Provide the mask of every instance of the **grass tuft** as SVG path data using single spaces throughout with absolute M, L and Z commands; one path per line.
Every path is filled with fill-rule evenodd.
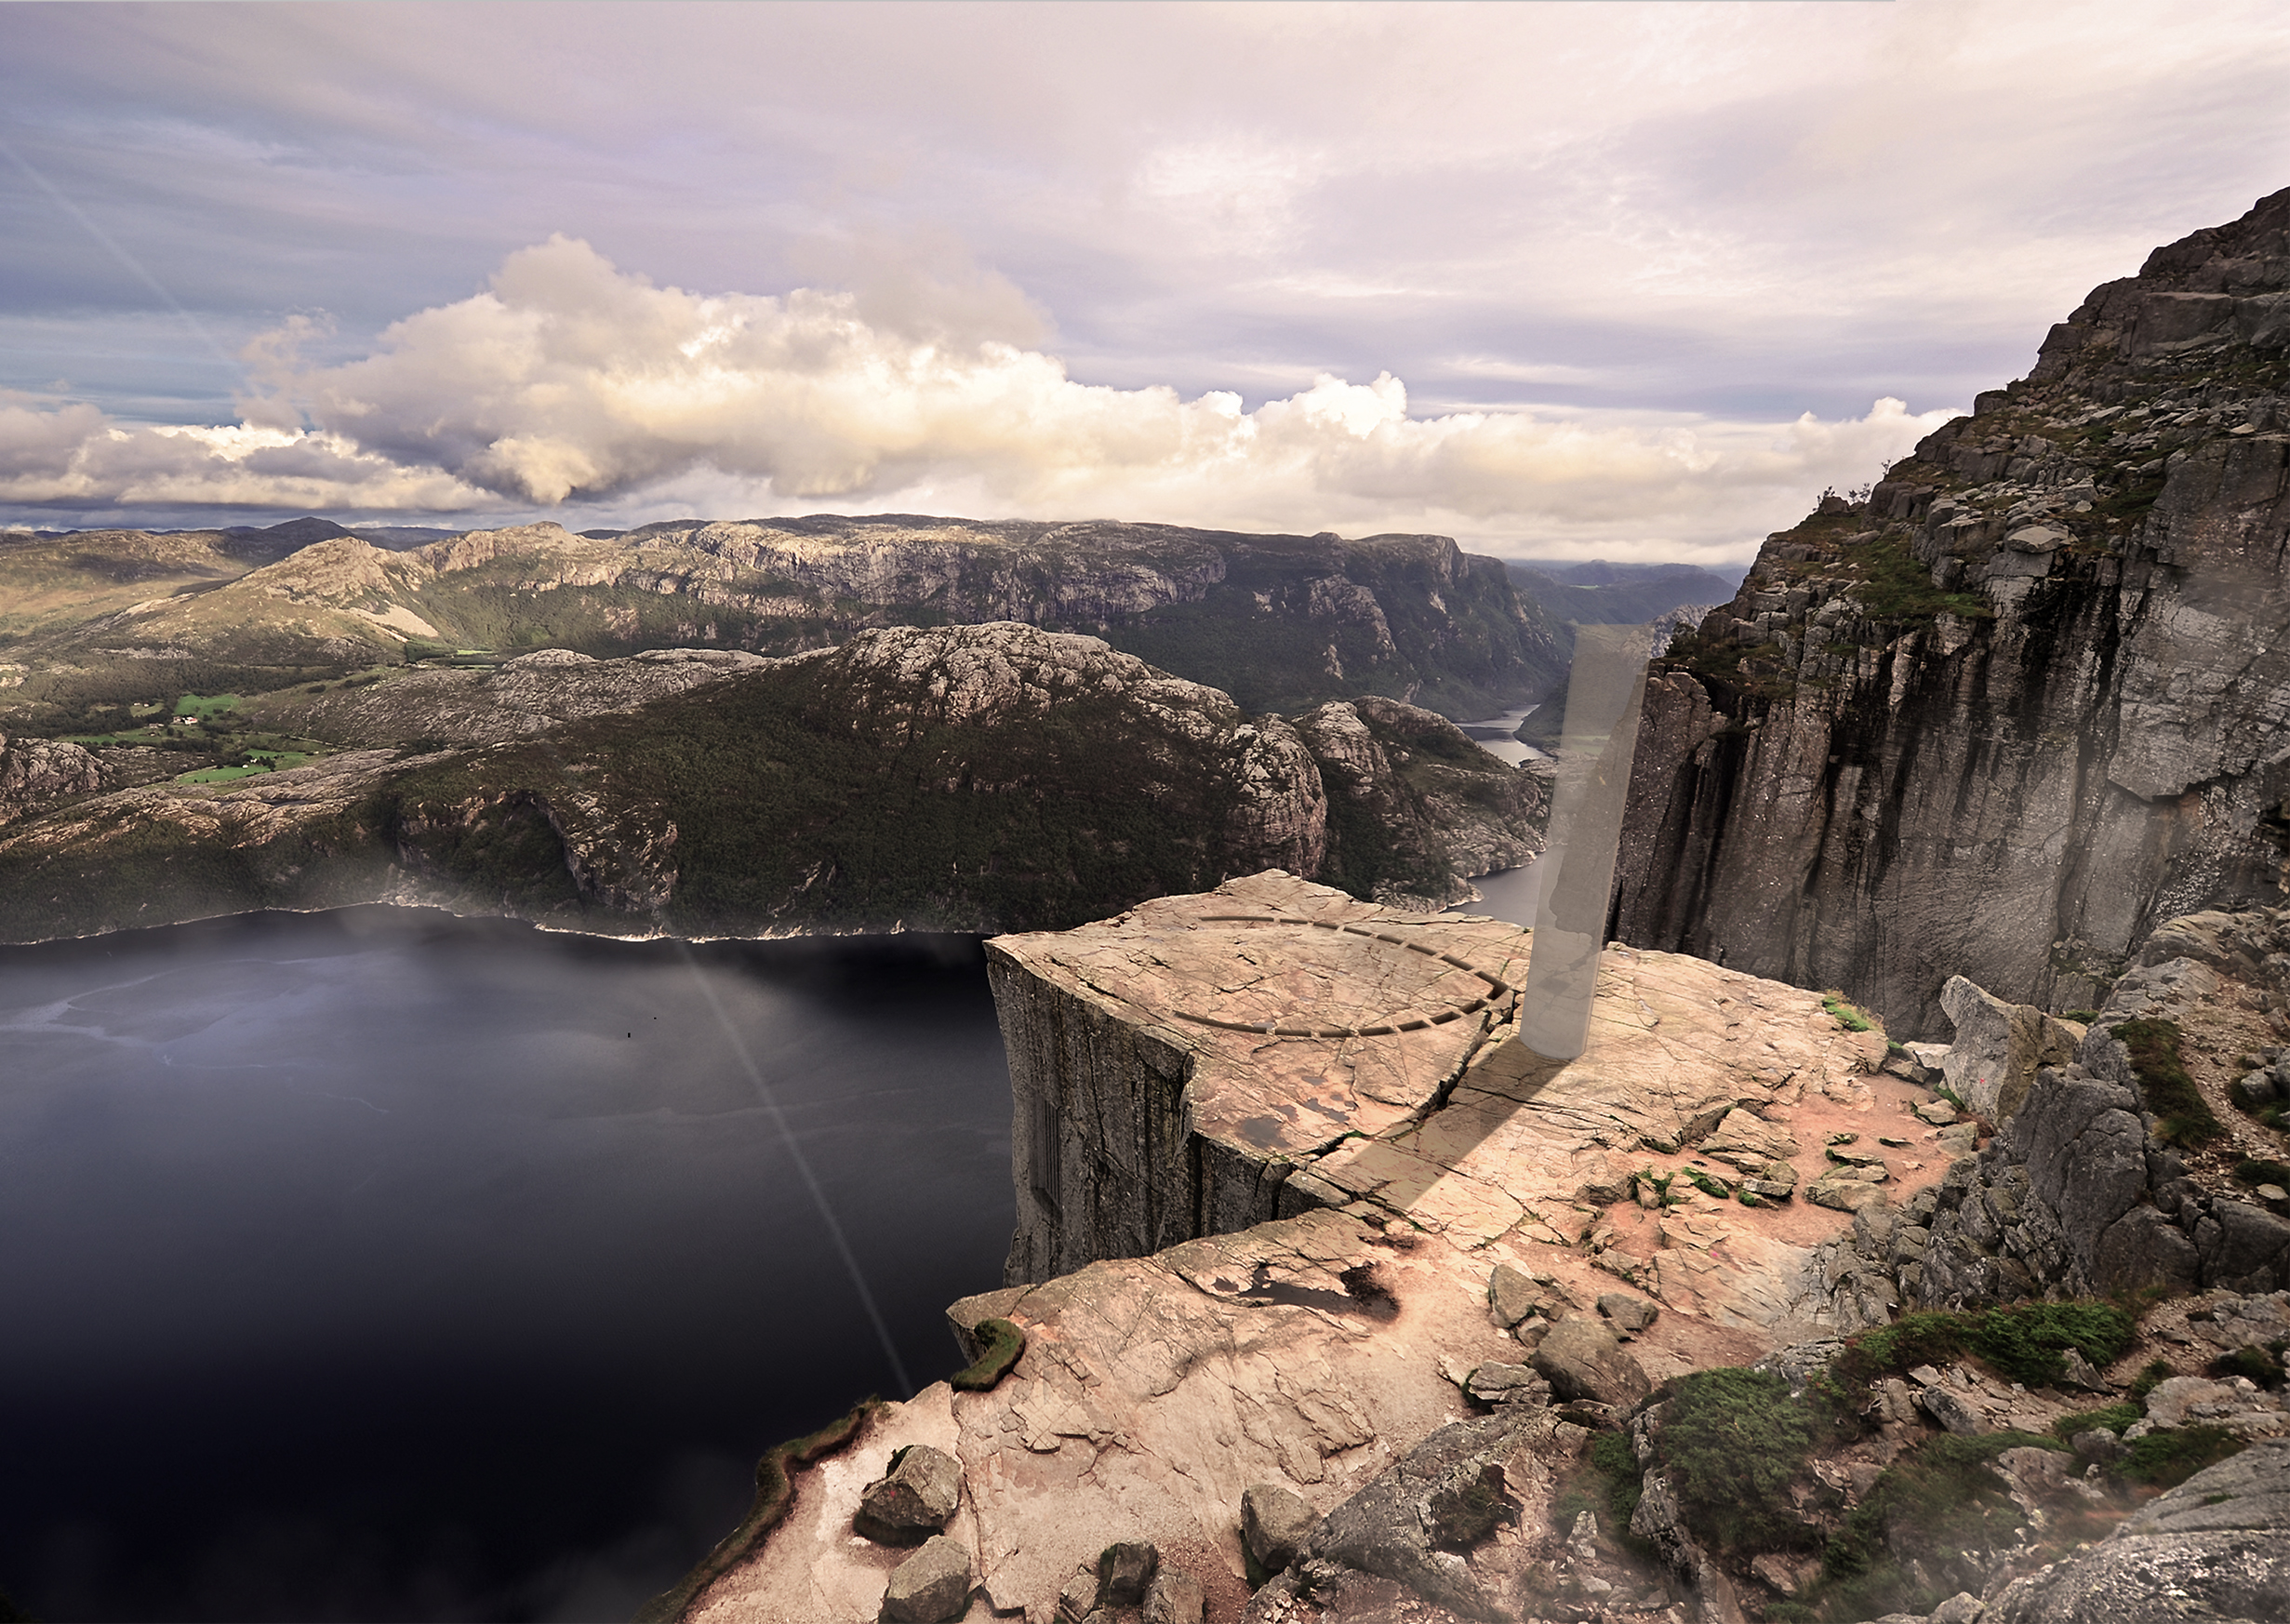
M 1015 1364 L 1027 1345 L 1023 1332 L 1007 1319 L 989 1318 L 972 1328 L 983 1345 L 979 1359 L 949 1378 L 951 1386 L 959 1391 L 980 1391 L 992 1389 Z
M 2170 1020 L 2144 1018 L 2124 1022 L 2114 1029 L 2114 1036 L 2125 1045 L 2148 1108 L 2160 1119 L 2160 1130 L 2164 1140 L 2186 1149 L 2198 1149 L 2225 1136 L 2226 1131 L 2206 1102 L 2181 1058 L 2181 1029 Z

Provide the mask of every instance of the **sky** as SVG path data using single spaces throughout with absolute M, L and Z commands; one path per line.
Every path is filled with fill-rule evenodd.
M 1897 4 L 1684 4 L 1639 5 L 0 6 L 0 524 L 52 529 L 336 520 L 459 527 L 550 518 L 579 530 L 672 518 L 879 512 L 1150 522 L 1298 532 L 1435 531 L 1503 556 L 1743 561 L 1827 489 L 1864 485 L 1983 390 L 2025 373 L 2048 326 L 2161 244 L 2234 218 L 2290 179 L 2290 38 L 2277 0 L 1897 0 Z

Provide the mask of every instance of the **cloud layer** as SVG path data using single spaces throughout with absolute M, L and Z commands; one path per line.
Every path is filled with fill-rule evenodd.
M 316 327 L 294 322 L 250 343 L 243 423 L 224 428 L 123 426 L 87 406 L 0 408 L 0 500 L 24 506 L 227 505 L 380 512 L 606 511 L 702 499 L 745 513 L 936 508 L 1005 516 L 1109 516 L 1251 528 L 1437 529 L 1485 541 L 1734 549 L 1822 485 L 1865 482 L 1948 414 L 1911 415 L 1891 398 L 1852 421 L 1603 423 L 1583 415 L 1500 410 L 1410 416 L 1405 383 L 1387 374 L 1358 383 L 1324 374 L 1309 388 L 1246 410 L 1237 393 L 1077 383 L 1056 355 L 992 334 L 1027 322 L 1021 306 L 980 299 L 975 286 L 915 284 L 896 300 L 801 288 L 785 296 L 693 294 L 617 268 L 585 242 L 560 236 L 509 256 L 485 292 L 395 322 L 367 356 L 327 366 L 301 360 Z

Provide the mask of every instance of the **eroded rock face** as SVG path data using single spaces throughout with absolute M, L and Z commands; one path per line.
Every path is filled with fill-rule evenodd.
M 2153 922 L 2198 907 L 2278 900 L 2283 848 L 2271 810 L 2290 789 L 2279 758 L 2280 718 L 2290 712 L 2290 395 L 2247 380 L 2274 372 L 2290 337 L 2279 312 L 2290 290 L 2290 191 L 2265 198 L 2243 219 L 2156 251 L 2137 277 L 2104 286 L 2048 338 L 2033 373 L 1932 435 L 1870 496 L 1768 539 L 1738 596 L 1659 662 L 1647 690 L 1611 933 L 1810 986 L 1843 986 L 1903 1035 L 1937 1035 L 1941 983 L 1960 974 L 2010 1003 L 2090 1007 Z
M 91 793 L 105 787 L 105 778 L 99 760 L 84 747 L 67 742 L 39 739 L 10 739 L 0 733 L 0 823 L 65 796 Z
M 1329 804 L 1328 852 L 1315 877 L 1379 904 L 1431 912 L 1476 896 L 1466 878 L 1522 865 L 1539 855 L 1549 810 L 1549 782 L 1532 771 L 1498 762 L 1452 724 L 1431 712 L 1388 699 L 1331 702 L 1296 720 L 1295 727 L 1318 764 Z
M 2271 1012 L 2290 991 L 2290 920 L 2278 911 L 2198 914 L 2164 924 L 2141 951 L 2142 963 L 2121 978 L 2069 1064 L 2042 1067 L 2017 1113 L 1979 1156 L 1954 1164 L 1940 1190 L 1927 1244 L 1919 1246 L 1916 1295 L 1925 1306 L 1962 1307 L 2057 1292 L 2101 1296 L 2159 1288 L 2175 1294 L 2208 1285 L 2259 1293 L 2290 1285 L 2290 1219 L 2259 1207 L 2228 1172 L 2240 1157 L 2280 1158 L 2282 1138 L 2230 1108 L 2219 1061 L 2271 1035 Z M 2164 1122 L 2116 1030 L 2132 1018 L 2172 1020 L 2185 1035 L 2180 1053 L 2213 1106 L 2225 1143 L 2221 1151 L 2194 1158 L 2164 1142 Z
M 2257 1620 L 2290 1617 L 2290 1441 L 2263 1442 L 2199 1472 L 2129 1518 L 2092 1549 L 2004 1587 L 1980 1617 L 1983 1624 L 2136 1624 L 2191 1617 Z

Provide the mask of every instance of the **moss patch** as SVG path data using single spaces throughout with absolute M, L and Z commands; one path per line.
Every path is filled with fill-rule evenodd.
M 752 1552 L 792 1506 L 794 1471 L 851 1444 L 884 1404 L 871 1394 L 842 1418 L 817 1431 L 774 1447 L 757 1463 L 755 1493 L 748 1515 L 672 1588 L 653 1598 L 635 1615 L 636 1624 L 666 1624 L 681 1617 L 693 1599 L 712 1580 Z
M 2194 1150 L 2224 1137 L 2226 1132 L 2184 1065 L 2181 1054 L 2181 1030 L 2173 1020 L 2141 1018 L 2117 1025 L 2112 1035 L 2125 1045 L 2147 1106 L 2160 1120 L 2161 1136 L 2169 1143 Z
M 949 1378 L 951 1385 L 958 1391 L 980 1391 L 992 1389 L 1014 1365 L 1024 1351 L 1026 1340 L 1023 1332 L 1007 1319 L 989 1318 L 972 1328 L 982 1344 L 979 1359 Z

